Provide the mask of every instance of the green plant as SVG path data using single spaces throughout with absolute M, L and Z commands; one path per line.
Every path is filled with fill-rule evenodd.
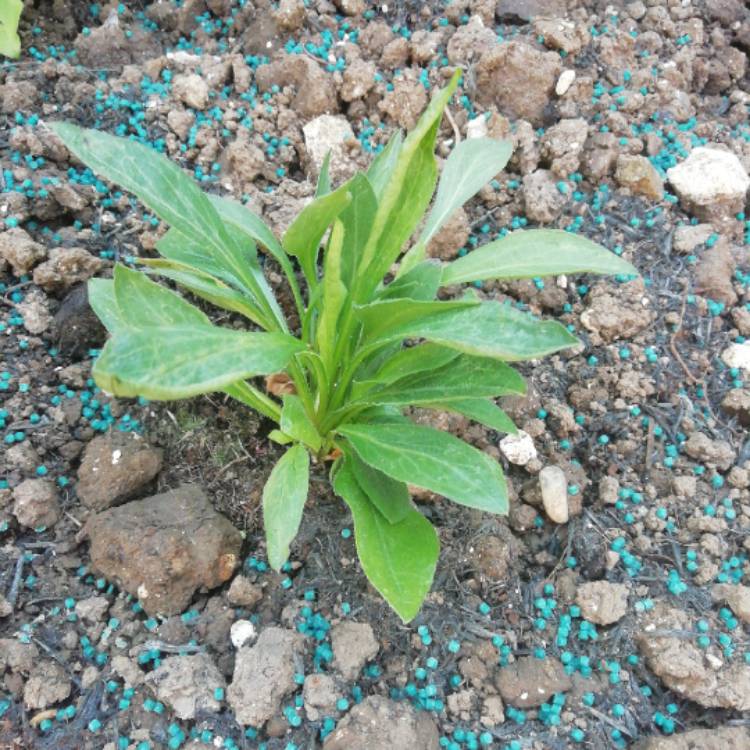
M 20 39 L 17 32 L 19 21 L 23 8 L 22 0 L 0 0 L 0 55 L 15 59 L 19 57 L 21 48 Z
M 335 190 L 329 184 L 327 163 L 322 170 L 314 200 L 303 209 L 279 242 L 261 220 L 238 202 L 205 193 L 175 164 L 137 143 L 62 123 L 51 125 L 71 151 L 92 169 L 131 191 L 171 228 L 157 245 L 162 259 L 140 259 L 149 274 L 164 276 L 198 297 L 246 317 L 260 332 L 218 327 L 184 298 L 123 265 L 115 266 L 114 280 L 94 279 L 89 284 L 90 303 L 112 335 L 93 367 L 97 384 L 116 395 L 172 400 L 220 390 L 278 423 L 270 438 L 289 447 L 271 472 L 262 497 L 269 563 L 278 570 L 287 560 L 308 493 L 310 462 L 332 461 L 330 475 L 334 489 L 352 510 L 357 551 L 365 574 L 405 622 L 415 617 L 431 585 L 439 551 L 437 533 L 410 500 L 407 481 L 466 506 L 496 513 L 508 512 L 507 488 L 501 468 L 492 458 L 448 433 L 412 422 L 401 413 L 408 406 L 458 413 L 498 431 L 515 432 L 514 424 L 492 399 L 503 394 L 524 394 L 525 382 L 506 362 L 536 358 L 578 343 L 561 323 L 538 320 L 501 302 L 480 299 L 476 292 L 452 299 L 436 299 L 440 288 L 487 279 L 513 279 L 582 272 L 634 274 L 634 267 L 591 241 L 559 230 L 517 231 L 448 264 L 426 259 L 426 245 L 452 213 L 504 168 L 512 150 L 508 143 L 480 138 L 459 142 L 446 161 L 430 211 L 412 248 L 402 257 L 402 249 L 418 228 L 439 182 L 434 149 L 442 112 L 458 83 L 457 73 L 446 88 L 437 93 L 410 135 L 396 134 L 368 168 Z M 266 280 L 256 249 L 258 245 L 283 269 L 300 325 L 293 331 Z M 254 377 L 284 372 L 293 386 L 278 401 L 248 380 Z

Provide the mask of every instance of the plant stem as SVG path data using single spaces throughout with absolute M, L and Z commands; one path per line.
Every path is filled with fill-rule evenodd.
M 281 411 L 277 403 L 245 381 L 237 381 L 224 389 L 227 394 L 239 401 L 247 405 L 278 423 L 280 419 Z

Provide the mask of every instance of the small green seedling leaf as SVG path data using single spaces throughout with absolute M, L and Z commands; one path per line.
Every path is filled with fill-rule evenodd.
M 297 444 L 289 448 L 272 470 L 263 491 L 263 516 L 266 535 L 268 561 L 274 570 L 279 571 L 288 559 L 291 543 L 297 535 L 308 493 L 309 483 L 309 454 L 302 445 Z
M 399 523 L 391 524 L 377 510 L 359 484 L 346 461 L 342 461 L 335 472 L 333 483 L 336 493 L 348 504 L 353 516 L 355 542 L 361 565 L 368 579 L 406 624 L 416 616 L 432 584 L 439 554 L 439 543 L 436 532 L 429 522 L 414 507 Z

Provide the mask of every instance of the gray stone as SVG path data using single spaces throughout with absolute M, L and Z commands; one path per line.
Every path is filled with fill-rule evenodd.
M 234 712 L 236 721 L 245 726 L 260 727 L 279 711 L 282 700 L 296 688 L 294 673 L 303 671 L 301 662 L 304 645 L 302 637 L 294 631 L 276 627 L 269 627 L 262 632 L 254 645 L 241 647 L 236 655 L 233 679 L 227 691 L 227 701 Z
M 158 668 L 146 676 L 145 682 L 153 687 L 157 698 L 171 708 L 180 719 L 191 720 L 200 712 L 218 712 L 222 706 L 215 696 L 216 688 L 225 688 L 226 683 L 218 668 L 206 653 L 167 657 Z
M 19 484 L 13 491 L 14 504 L 13 513 L 22 526 L 34 529 L 53 526 L 61 519 L 61 511 L 55 486 L 52 482 L 45 479 L 27 479 Z
M 439 750 L 439 735 L 433 719 L 425 711 L 417 712 L 406 702 L 397 702 L 374 694 L 358 704 L 339 722 L 336 728 L 324 741 L 324 750 Z
M 627 586 L 623 584 L 604 581 L 595 581 L 582 584 L 578 587 L 577 596 L 577 603 L 580 608 L 584 618 L 596 624 L 606 626 L 618 621 L 626 614 L 629 590 Z
M 342 676 L 346 680 L 353 680 L 357 678 L 363 666 L 377 655 L 380 646 L 369 623 L 360 623 L 348 621 L 343 621 L 332 628 L 331 635 L 333 658 L 333 666 Z

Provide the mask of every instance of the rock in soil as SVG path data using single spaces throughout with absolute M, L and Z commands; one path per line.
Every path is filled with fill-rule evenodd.
M 750 745 L 750 729 L 743 726 L 721 727 L 709 729 L 698 729 L 678 734 L 668 737 L 649 737 L 638 741 L 632 746 L 632 750 L 746 750 Z
M 498 689 L 505 703 L 520 708 L 527 708 L 539 706 L 551 699 L 554 694 L 565 692 L 573 686 L 560 661 L 548 656 L 544 659 L 528 656 L 518 658 L 516 662 L 500 669 L 495 680 Z
M 342 696 L 342 691 L 335 680 L 331 675 L 323 673 L 309 674 L 305 679 L 303 689 L 304 704 L 307 717 L 310 721 L 316 721 L 325 715 L 331 715 L 337 711 L 336 703 Z
M 4 266 L 4 262 L 8 263 L 16 276 L 20 277 L 29 272 L 35 264 L 46 258 L 47 252 L 44 246 L 34 241 L 27 232 L 19 228 L 12 228 L 0 233 L 0 271 Z
M 577 603 L 580 608 L 584 618 L 596 624 L 605 626 L 617 622 L 624 617 L 627 611 L 627 603 L 629 591 L 627 585 L 602 581 L 595 581 L 582 584 L 578 587 L 577 596 Z
M 539 481 L 543 505 L 547 516 L 554 522 L 560 524 L 567 523 L 569 519 L 568 498 L 568 484 L 565 474 L 561 468 L 556 466 L 547 466 L 539 472 Z
M 277 627 L 269 627 L 262 632 L 254 646 L 241 647 L 236 656 L 233 678 L 227 692 L 227 700 L 235 714 L 236 722 L 246 726 L 261 727 L 279 711 L 282 700 L 296 688 L 294 678 L 295 672 L 302 671 L 297 664 L 301 662 L 304 645 L 302 637 L 294 631 Z
M 374 658 L 379 650 L 379 643 L 370 624 L 345 621 L 334 626 L 331 632 L 331 636 L 333 655 L 333 666 L 342 676 L 347 681 L 355 680 L 366 663 Z
M 711 147 L 698 147 L 693 149 L 688 158 L 667 171 L 667 177 L 685 209 L 705 221 L 720 222 L 732 219 L 737 212 L 743 210 L 747 191 L 750 186 L 750 178 L 736 155 L 731 152 Z
M 25 527 L 35 529 L 54 526 L 59 520 L 61 516 L 61 510 L 56 489 L 54 483 L 45 479 L 27 479 L 20 483 L 13 491 L 13 513 L 20 524 Z
M 736 616 L 745 623 L 750 624 L 750 587 L 742 585 L 718 584 L 712 587 L 711 593 L 712 597 L 715 601 L 725 602 Z
M 34 269 L 33 277 L 34 283 L 46 291 L 52 293 L 63 292 L 76 284 L 87 280 L 96 274 L 102 267 L 103 261 L 88 252 L 84 247 L 58 247 L 50 249 L 48 259 Z
M 438 732 L 433 720 L 424 712 L 417 712 L 409 705 L 403 701 L 396 702 L 380 696 L 370 696 L 354 707 L 339 723 L 335 730 L 326 739 L 323 746 L 326 750 L 394 750 L 402 748 L 406 750 L 437 750 L 439 746 Z
M 230 578 L 238 562 L 242 539 L 240 534 L 227 519 L 216 512 L 201 489 L 193 485 L 185 485 L 171 491 L 101 512 L 89 520 L 84 529 L 91 541 L 91 558 L 94 569 L 138 598 L 147 613 L 169 615 L 179 613 L 187 607 L 195 591 L 214 588 Z
M 243 575 L 237 575 L 233 580 L 227 592 L 227 600 L 231 605 L 252 609 L 261 599 L 263 594 L 262 588 Z
M 162 466 L 163 451 L 150 446 L 142 437 L 132 432 L 112 431 L 96 437 L 87 445 L 78 472 L 78 481 L 76 489 L 79 498 L 85 506 L 96 511 L 101 511 L 121 503 L 134 496 L 156 477 Z
M 152 686 L 158 699 L 173 709 L 178 718 L 185 720 L 194 719 L 198 713 L 206 712 L 217 713 L 222 706 L 215 696 L 217 688 L 225 689 L 225 680 L 212 660 L 205 652 L 196 654 L 167 657 L 158 668 L 146 676 L 146 683 Z
M 24 704 L 29 709 L 44 709 L 66 699 L 71 693 L 71 682 L 64 668 L 55 661 L 46 660 L 38 663 L 34 666 L 24 687 Z
M 667 687 L 685 698 L 708 708 L 724 708 L 742 711 L 750 710 L 750 664 L 738 662 L 727 664 L 715 653 L 701 650 L 690 637 L 683 637 L 682 633 L 694 634 L 695 630 L 686 612 L 660 603 L 645 618 L 640 632 L 636 638 L 640 650 L 646 658 L 648 665 Z
M 615 177 L 619 184 L 630 189 L 633 194 L 640 194 L 652 200 L 661 200 L 664 191 L 663 180 L 649 159 L 643 156 L 622 155 L 618 156 Z

